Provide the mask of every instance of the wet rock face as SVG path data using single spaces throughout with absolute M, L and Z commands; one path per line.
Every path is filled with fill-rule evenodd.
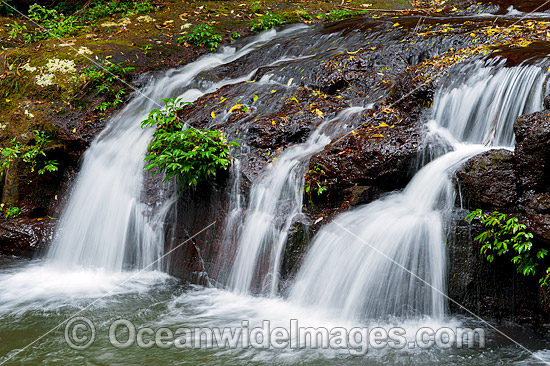
M 52 238 L 56 221 L 52 219 L 33 219 L 26 217 L 22 217 L 10 220 L 0 219 L 0 254 L 17 256 L 32 257 L 35 252 L 45 246 L 48 241 Z
M 384 127 L 370 127 L 351 132 L 331 143 L 322 151 L 314 155 L 310 162 L 310 170 L 320 167 L 325 171 L 326 177 L 323 181 L 327 188 L 327 196 L 338 196 L 340 192 L 355 186 L 377 186 L 389 191 L 404 187 L 414 173 L 412 169 L 418 153 L 418 147 L 422 140 L 425 132 L 421 125 L 396 125 Z
M 548 321 L 546 312 L 543 306 L 544 300 L 544 294 L 534 277 L 526 277 L 517 273 L 512 263 L 504 258 L 498 258 L 490 264 L 480 253 L 480 247 L 473 239 L 482 232 L 480 223 L 469 224 L 463 219 L 469 212 L 465 210 L 457 210 L 451 220 L 451 225 L 453 229 L 447 236 L 449 244 L 447 249 L 449 261 L 448 276 L 448 296 L 456 302 L 449 302 L 450 312 L 470 315 L 467 311 L 460 307 L 457 303 L 476 314 L 485 317 L 539 325 Z
M 540 112 L 524 116 L 518 118 L 514 126 L 514 132 L 516 136 L 516 152 L 517 167 L 520 178 L 520 184 L 523 191 L 545 192 L 550 186 L 550 110 L 545 110 Z
M 487 211 L 496 210 L 518 217 L 527 225 L 529 232 L 533 233 L 533 248 L 550 248 L 550 187 L 547 168 L 550 156 L 550 110 L 539 112 L 519 117 L 515 123 L 516 146 L 514 153 L 506 150 L 492 150 L 473 157 L 456 172 L 456 179 L 459 184 L 464 203 L 470 210 L 481 208 Z M 496 258 L 493 263 L 488 263 L 483 256 L 479 254 L 479 245 L 472 240 L 482 229 L 480 223 L 468 224 L 462 220 L 468 212 L 464 211 L 457 214 L 454 220 L 456 225 L 449 236 L 450 265 L 449 280 L 449 295 L 483 314 L 493 317 L 537 324 L 549 321 L 546 305 L 549 301 L 548 292 L 538 288 L 538 275 L 527 277 L 517 274 L 514 266 L 508 257 Z
M 459 183 L 459 188 L 462 195 L 467 198 L 467 206 L 473 208 L 489 208 L 502 209 L 514 205 L 518 197 L 517 178 L 514 169 L 514 157 L 512 152 L 507 150 L 502 149 L 500 150 L 492 150 L 478 155 L 472 158 L 458 170 L 456 172 L 456 177 Z
M 514 153 L 503 150 L 493 150 L 471 158 L 465 165 L 456 172 L 456 179 L 459 185 L 466 205 L 471 209 L 481 208 L 487 210 L 497 210 L 523 217 L 536 238 L 546 245 L 550 245 L 550 220 L 548 216 L 550 212 L 550 176 L 547 168 L 550 163 L 550 111 L 545 110 L 540 112 L 522 116 L 517 119 L 514 126 L 514 132 L 516 136 L 516 144 Z
M 250 182 L 263 171 L 267 163 L 273 160 L 287 146 L 305 142 L 318 125 L 348 106 L 343 101 L 303 87 L 286 87 L 275 84 L 246 82 L 224 87 L 215 93 L 206 95 L 181 111 L 178 116 L 190 125 L 198 128 L 220 129 L 225 132 L 229 140 L 238 139 L 241 148 L 232 155 L 241 160 L 242 173 Z M 199 108 L 195 106 L 214 106 L 210 108 Z

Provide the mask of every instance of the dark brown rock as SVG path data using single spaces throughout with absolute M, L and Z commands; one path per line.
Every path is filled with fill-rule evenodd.
M 545 110 L 540 112 L 522 116 L 517 119 L 514 125 L 514 132 L 516 136 L 516 145 L 515 152 L 520 185 L 523 191 L 545 192 L 550 186 L 550 111 Z
M 51 239 L 56 222 L 56 220 L 45 218 L 32 219 L 27 217 L 18 218 L 7 220 L 4 219 L 0 220 L 0 254 L 31 257 L 38 250 L 46 246 Z
M 275 89 L 272 84 L 249 83 L 240 83 L 222 88 L 215 93 L 206 95 L 180 111 L 179 117 L 192 126 L 201 128 L 220 129 L 225 132 L 229 140 L 240 139 L 239 143 L 242 147 L 241 168 L 244 175 L 250 182 L 263 170 L 268 162 L 275 158 L 285 148 L 290 145 L 305 142 L 318 125 L 347 106 L 344 102 L 331 96 L 327 96 L 302 87 Z M 317 116 L 316 110 L 322 111 L 324 118 Z M 235 105 L 242 105 L 245 109 L 237 108 L 230 112 Z M 256 100 L 251 99 L 253 95 L 257 96 Z
M 466 162 L 461 168 L 456 171 L 456 178 L 459 184 L 461 194 L 465 198 L 464 202 L 469 208 L 474 209 L 480 208 L 487 209 L 500 209 L 513 206 L 518 197 L 517 180 L 514 169 L 514 157 L 512 152 L 507 150 L 502 149 L 500 150 L 491 150 L 475 156 Z
M 349 133 L 328 145 L 324 150 L 313 156 L 310 162 L 310 169 L 314 170 L 318 166 L 325 170 L 326 177 L 322 182 L 327 187 L 327 196 L 339 196 L 342 191 L 355 186 L 377 186 L 386 191 L 402 188 L 406 185 L 414 173 L 412 169 L 418 153 L 418 147 L 422 140 L 425 132 L 422 126 L 413 124 L 399 125 L 376 128 L 370 127 Z
M 452 230 L 447 234 L 449 263 L 448 274 L 448 295 L 453 301 L 448 302 L 452 313 L 469 316 L 472 312 L 481 317 L 539 325 L 549 321 L 548 314 L 543 305 L 545 300 L 544 291 L 539 288 L 538 278 L 531 276 L 527 277 L 517 272 L 509 257 L 497 257 L 491 264 L 480 253 L 480 245 L 473 240 L 482 230 L 481 224 L 476 221 L 470 225 L 463 218 L 469 213 L 465 210 L 458 210 L 452 220 Z

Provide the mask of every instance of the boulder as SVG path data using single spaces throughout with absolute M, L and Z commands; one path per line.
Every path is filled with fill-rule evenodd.
M 515 152 L 520 186 L 523 191 L 529 191 L 542 192 L 547 191 L 550 185 L 550 110 L 544 110 L 544 111 L 522 116 L 517 119 L 514 125 L 514 131 L 516 138 L 516 145 Z
M 517 178 L 514 169 L 514 157 L 511 151 L 502 149 L 498 150 L 491 150 L 475 156 L 469 160 L 460 168 L 456 172 L 456 180 L 458 181 L 460 192 L 467 207 L 474 209 L 480 208 L 485 209 L 501 209 L 513 206 L 518 198 Z
M 32 257 L 35 252 L 45 246 L 52 238 L 56 221 L 50 218 L 44 218 L 32 219 L 28 217 L 21 217 L 9 220 L 4 219 L 0 220 L 0 254 L 5 255 L 10 255 Z
M 377 186 L 389 191 L 405 187 L 414 173 L 414 168 L 420 145 L 425 133 L 424 128 L 418 124 L 406 124 L 383 127 L 368 127 L 353 131 L 332 142 L 322 151 L 314 155 L 310 162 L 310 171 L 318 167 L 322 168 L 326 176 L 322 182 L 327 188 L 326 192 L 328 197 L 340 197 L 343 190 L 356 186 Z

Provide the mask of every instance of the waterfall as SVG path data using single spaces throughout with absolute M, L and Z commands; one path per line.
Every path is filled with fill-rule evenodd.
M 229 279 L 229 286 L 238 292 L 245 293 L 255 290 L 266 290 L 273 295 L 278 291 L 279 271 L 282 259 L 282 254 L 286 244 L 288 231 L 295 218 L 302 213 L 302 203 L 305 175 L 309 158 L 329 143 L 331 139 L 324 132 L 326 127 L 338 122 L 343 122 L 364 109 L 361 107 L 352 107 L 346 109 L 333 118 L 321 123 L 316 130 L 305 143 L 294 146 L 284 151 L 268 168 L 264 176 L 252 185 L 248 213 L 244 222 L 239 241 L 237 255 Z M 252 282 L 256 279 L 260 282 L 259 286 Z
M 513 122 L 520 114 L 533 112 L 542 108 L 543 89 L 546 78 L 546 67 L 522 65 L 508 69 L 502 64 L 484 64 L 479 61 L 473 64 L 458 67 L 450 74 L 453 81 L 443 85 L 436 94 L 432 111 L 434 119 L 429 123 L 431 134 L 444 138 L 451 147 L 451 151 L 432 161 L 421 169 L 402 192 L 396 192 L 372 203 L 341 215 L 328 225 L 322 228 L 313 241 L 289 296 L 292 302 L 347 314 L 352 318 L 383 318 L 391 316 L 408 316 L 427 315 L 441 318 L 445 311 L 446 254 L 443 218 L 445 213 L 453 209 L 455 201 L 454 189 L 450 177 L 454 170 L 471 157 L 488 148 L 480 144 L 513 146 Z
M 243 76 L 204 85 L 196 77 L 199 73 L 234 61 L 253 51 L 256 47 L 284 34 L 295 32 L 304 26 L 294 26 L 280 32 L 273 30 L 263 33 L 237 51 L 234 47 L 224 47 L 220 53 L 207 55 L 177 70 L 171 70 L 134 95 L 130 103 L 111 119 L 107 127 L 96 139 L 84 155 L 81 169 L 73 186 L 68 203 L 63 212 L 47 260 L 62 266 L 79 266 L 91 268 L 103 268 L 110 271 L 120 271 L 129 267 L 144 268 L 159 258 L 164 250 L 164 232 L 163 221 L 168 207 L 173 201 L 166 196 L 157 205 L 162 207 L 149 207 L 140 200 L 143 184 L 143 170 L 145 153 L 154 129 L 141 129 L 140 124 L 153 108 L 158 108 L 160 99 L 179 96 L 183 101 L 190 102 L 225 85 L 249 80 L 255 70 Z

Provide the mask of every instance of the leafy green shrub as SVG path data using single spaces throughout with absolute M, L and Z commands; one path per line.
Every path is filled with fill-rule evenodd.
M 87 81 L 84 87 L 80 92 L 75 94 L 73 98 L 77 98 L 90 90 L 95 90 L 96 95 L 100 95 L 105 96 L 106 100 L 96 108 L 97 110 L 104 111 L 112 106 L 116 106 L 122 103 L 122 97 L 126 92 L 125 88 L 118 89 L 115 86 L 117 82 L 127 80 L 131 72 L 136 68 L 132 67 L 126 67 L 121 63 L 116 64 L 106 60 L 100 61 L 101 67 L 93 66 L 82 69 L 82 75 Z
M 13 206 L 9 207 L 6 207 L 5 213 L 5 217 L 9 219 L 10 218 L 15 218 L 21 215 L 21 211 L 19 207 Z
M 37 173 L 41 175 L 47 172 L 53 172 L 58 170 L 58 162 L 55 160 L 45 160 L 46 155 L 44 149 L 51 141 L 50 137 L 43 131 L 34 130 L 34 134 L 33 139 L 26 144 L 19 143 L 16 137 L 10 141 L 10 145 L 0 149 L 0 154 L 2 158 L 2 161 L 0 165 L 0 176 L 3 176 L 15 159 L 20 157 L 27 165 L 31 173 L 37 170 Z
M 335 9 L 328 13 L 324 14 L 319 14 L 318 17 L 329 21 L 335 21 L 359 15 L 365 13 L 365 11 L 355 11 L 347 9 Z
M 513 256 L 511 260 L 516 266 L 517 273 L 521 273 L 525 276 L 531 275 L 535 275 L 539 263 L 549 252 L 545 249 L 540 249 L 536 253 L 532 253 L 532 242 L 533 234 L 526 231 L 527 226 L 519 222 L 518 218 L 514 217 L 510 217 L 506 214 L 495 211 L 491 213 L 484 213 L 481 209 L 477 209 L 465 217 L 471 222 L 476 218 L 480 219 L 485 231 L 478 235 L 474 240 L 481 244 L 480 253 L 484 255 L 489 262 L 493 262 L 495 256 L 501 256 L 511 252 Z M 541 286 L 547 285 L 550 275 L 550 268 L 548 268 L 543 276 L 539 281 Z
M 96 0 L 87 7 L 80 10 L 69 16 L 63 15 L 62 10 L 73 10 L 72 6 L 62 3 L 53 8 L 48 8 L 35 4 L 29 7 L 28 17 L 39 26 L 37 27 L 33 24 L 28 26 L 14 21 L 11 25 L 10 36 L 15 39 L 20 39 L 26 43 L 36 42 L 40 40 L 72 36 L 80 32 L 85 26 L 94 22 L 103 17 L 109 16 L 120 13 L 124 16 L 147 13 L 154 10 L 154 6 L 150 3 L 150 0 L 128 1 L 106 1 Z M 10 8 L 3 4 L 0 13 L 4 6 L 8 11 Z
M 78 19 L 74 16 L 65 16 L 54 9 L 49 9 L 37 4 L 29 6 L 28 17 L 40 26 L 29 30 L 26 25 L 19 25 L 15 20 L 11 26 L 10 35 L 13 38 L 21 38 L 27 43 L 34 42 L 38 40 L 69 36 L 76 34 L 81 27 L 77 23 Z
M 187 34 L 183 36 L 178 38 L 178 42 L 182 43 L 186 41 L 194 45 L 207 47 L 211 51 L 215 51 L 219 46 L 222 40 L 222 35 L 215 33 L 213 27 L 207 24 L 201 24 L 196 26 Z
M 182 103 L 180 99 L 163 99 L 166 106 L 163 110 L 155 109 L 150 112 L 148 119 L 142 122 L 142 127 L 150 126 L 158 127 L 148 148 L 148 156 L 144 159 L 148 162 L 144 169 L 149 170 L 154 169 L 153 176 L 157 171 L 165 174 L 164 183 L 174 176 L 178 184 L 186 184 L 196 186 L 200 182 L 215 176 L 219 170 L 228 168 L 231 164 L 231 159 L 229 153 L 229 147 L 239 145 L 234 141 L 228 143 L 223 132 L 216 130 L 190 128 L 177 118 L 177 111 L 185 105 L 191 103 Z
M 8 16 L 13 15 L 14 11 L 10 5 L 12 4 L 8 4 L 13 0 L 5 0 L 2 2 L 0 2 L 0 15 L 4 16 Z
M 90 4 L 89 8 L 81 14 L 81 20 L 87 23 L 91 23 L 101 18 L 121 13 L 124 18 L 126 16 L 147 13 L 152 11 L 156 8 L 151 4 L 149 0 L 131 1 L 117 1 L 113 0 L 109 1 L 97 0 Z
M 251 25 L 251 31 L 261 31 L 270 29 L 286 22 L 281 14 L 276 14 L 269 12 L 259 17 L 249 25 Z

